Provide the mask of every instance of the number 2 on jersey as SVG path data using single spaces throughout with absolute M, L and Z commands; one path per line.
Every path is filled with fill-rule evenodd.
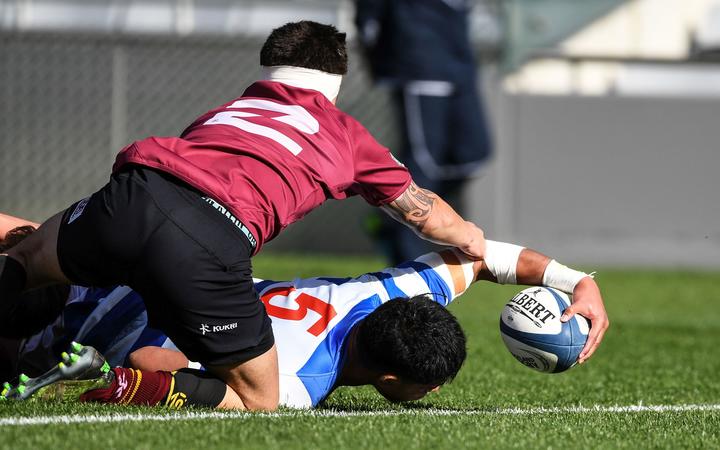
M 303 320 L 306 316 L 309 309 L 321 315 L 320 317 L 307 331 L 315 336 L 319 336 L 327 327 L 329 323 L 337 314 L 333 306 L 328 303 L 310 295 L 304 293 L 300 293 L 295 300 L 299 307 L 298 309 L 290 309 L 270 304 L 270 300 L 277 295 L 287 296 L 296 289 L 292 287 L 278 287 L 267 291 L 261 298 L 262 301 L 265 305 L 268 315 L 281 319 L 297 321 Z
M 260 99 L 237 100 L 227 108 L 236 109 L 252 109 L 283 114 L 278 116 L 266 116 L 258 113 L 243 111 L 221 111 L 203 124 L 205 125 L 230 125 L 250 133 L 266 137 L 278 143 L 296 156 L 302 151 L 301 145 L 279 131 L 269 126 L 261 125 L 243 118 L 257 117 L 273 120 L 287 124 L 300 131 L 307 134 L 316 134 L 320 128 L 318 121 L 304 108 L 298 105 L 287 105 Z

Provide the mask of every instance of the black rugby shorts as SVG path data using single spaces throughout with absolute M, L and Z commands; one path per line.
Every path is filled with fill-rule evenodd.
M 121 284 L 130 286 L 144 298 L 150 325 L 163 331 L 189 359 L 198 361 L 207 366 L 236 364 L 259 356 L 271 348 L 274 342 L 270 320 L 254 288 L 250 259 L 253 249 L 248 239 L 234 223 L 207 203 L 200 192 L 170 175 L 145 167 L 131 165 L 123 171 L 113 174 L 109 183 L 90 197 L 74 204 L 65 212 L 58 237 L 58 256 L 63 273 L 75 284 L 104 287 Z

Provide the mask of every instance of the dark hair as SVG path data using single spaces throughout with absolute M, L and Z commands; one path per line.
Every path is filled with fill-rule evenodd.
M 335 74 L 344 75 L 347 71 L 346 34 L 340 32 L 333 26 L 310 21 L 301 21 L 286 24 L 273 30 L 265 42 L 260 53 L 260 62 L 262 66 L 277 66 L 284 65 L 308 68 Z
M 422 384 L 441 385 L 453 379 L 460 369 L 466 357 L 466 338 L 456 318 L 445 308 L 424 295 L 408 298 L 396 298 L 383 304 L 365 318 L 359 326 L 357 338 L 358 352 L 364 364 L 373 369 L 392 373 L 406 380 Z
M 16 245 L 36 230 L 34 226 L 29 225 L 25 225 L 14 228 L 7 232 L 4 240 L 0 240 L 0 253 L 5 252 Z

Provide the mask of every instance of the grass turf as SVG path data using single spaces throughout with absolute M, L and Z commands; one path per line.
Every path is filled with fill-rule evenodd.
M 0 425 L 0 448 L 249 448 L 462 448 L 720 448 L 720 411 L 614 412 L 556 412 L 513 414 L 494 413 L 499 408 L 558 408 L 579 406 L 720 404 L 720 298 L 716 290 L 720 274 L 708 272 L 601 270 L 597 279 L 603 291 L 612 325 L 601 348 L 589 363 L 560 375 L 537 374 L 517 363 L 505 349 L 498 334 L 498 312 L 519 287 L 479 283 L 450 307 L 462 323 L 468 336 L 468 361 L 454 382 L 422 400 L 405 406 L 388 404 L 369 388 L 341 388 L 328 399 L 323 408 L 362 414 L 349 417 L 325 417 L 302 413 L 284 412 L 278 416 L 249 415 L 241 417 L 197 420 L 27 425 Z M 354 275 L 383 267 L 379 259 L 265 255 L 255 260 L 255 274 L 274 280 L 317 275 L 343 276 Z M 160 409 L 112 407 L 105 405 L 55 405 L 30 403 L 0 405 L 0 421 L 21 417 L 127 414 L 154 415 L 169 413 Z M 445 416 L 430 414 L 438 408 L 467 411 Z M 392 416 L 372 415 L 390 410 L 411 412 Z

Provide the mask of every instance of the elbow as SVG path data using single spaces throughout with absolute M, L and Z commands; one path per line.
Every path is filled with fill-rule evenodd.
M 148 370 L 149 366 L 146 362 L 144 347 L 134 351 L 128 355 L 127 359 L 127 363 L 129 367 L 141 370 Z
M 461 231 L 466 227 L 472 226 L 477 229 L 470 233 L 477 238 L 478 232 L 482 233 L 482 231 L 473 224 L 460 219 L 459 216 L 455 216 L 443 214 L 432 214 L 422 225 L 417 227 L 418 232 L 424 236 L 436 238 L 447 235 L 456 235 L 463 232 Z
M 472 231 L 471 230 L 470 234 L 474 234 L 475 238 L 483 242 L 486 240 L 483 229 L 482 229 L 476 225 L 472 222 L 468 221 L 466 221 L 466 226 L 470 227 Z
M 465 221 L 465 224 L 468 230 L 467 232 L 469 243 L 470 245 L 479 246 L 483 249 L 482 254 L 477 256 L 484 256 L 485 251 L 486 239 L 483 230 L 472 222 L 469 221 Z

